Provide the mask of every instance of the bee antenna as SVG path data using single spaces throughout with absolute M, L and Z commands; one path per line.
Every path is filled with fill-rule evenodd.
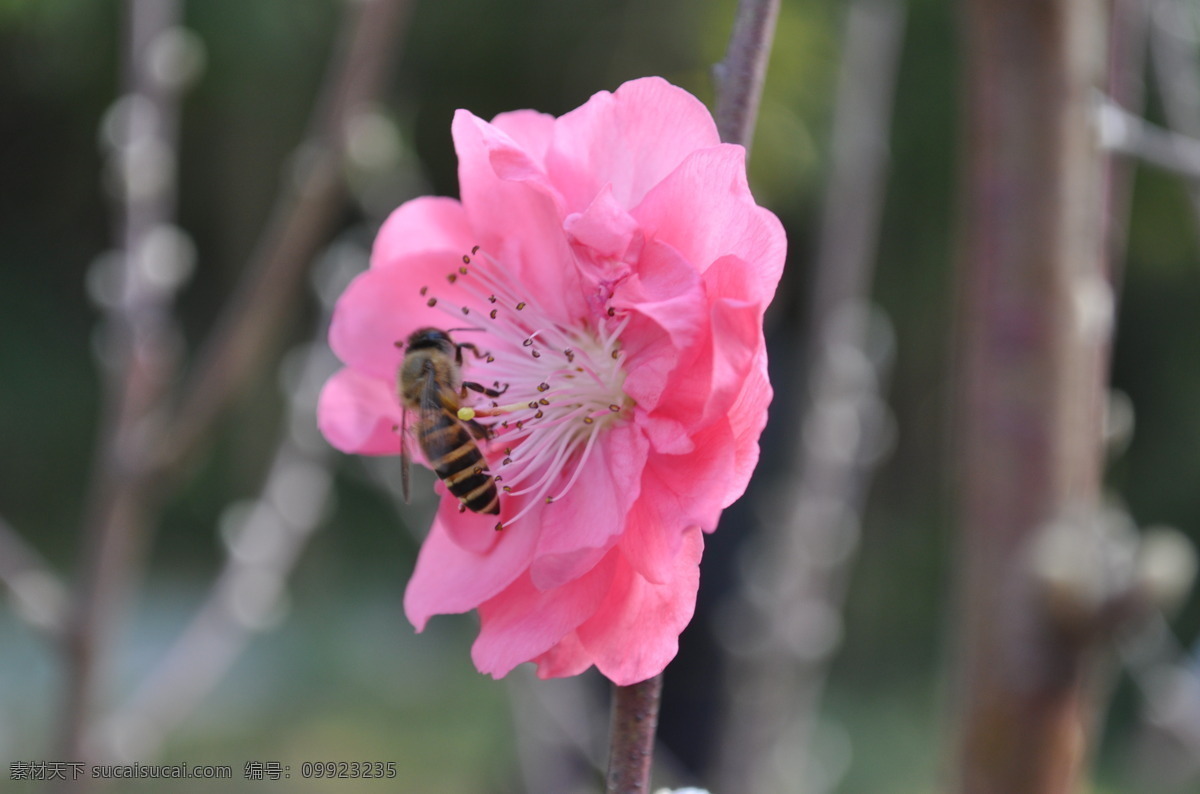
M 447 333 L 452 333 L 460 331 L 469 331 L 484 332 L 485 329 L 478 327 L 461 327 L 455 328 L 445 329 Z

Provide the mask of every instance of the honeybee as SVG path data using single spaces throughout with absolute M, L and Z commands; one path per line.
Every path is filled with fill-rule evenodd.
M 482 356 L 472 343 L 456 343 L 446 331 L 428 326 L 413 332 L 404 344 L 405 355 L 397 377 L 399 395 L 403 410 L 401 467 L 403 496 L 408 502 L 410 491 L 410 468 L 407 433 L 410 411 L 416 415 L 413 431 L 426 460 L 451 493 L 459 500 L 460 508 L 483 514 L 500 514 L 498 491 L 476 439 L 488 439 L 491 432 L 477 421 L 459 419 L 460 402 L 468 388 L 495 398 L 504 392 L 462 380 L 463 349 L 471 350 L 477 358 Z

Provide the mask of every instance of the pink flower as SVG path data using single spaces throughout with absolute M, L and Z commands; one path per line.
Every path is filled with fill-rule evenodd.
M 470 391 L 466 400 L 497 435 L 482 445 L 490 470 L 502 486 L 500 517 L 463 511 L 441 483 L 442 502 L 404 597 L 407 616 L 420 631 L 432 615 L 479 610 L 482 628 L 471 652 L 478 670 L 500 677 L 522 662 L 534 661 L 542 678 L 578 674 L 593 664 L 617 685 L 634 683 L 660 673 L 677 652 L 678 636 L 693 615 L 704 532 L 715 530 L 721 511 L 744 492 L 753 469 L 771 395 L 762 330 L 762 315 L 778 284 L 785 253 L 784 231 L 774 215 L 756 205 L 746 184 L 743 147 L 720 143 L 712 117 L 696 98 L 658 78 L 643 78 L 593 96 L 584 106 L 557 118 L 528 110 L 502 114 L 489 123 L 462 109 L 451 127 L 459 159 L 461 201 L 424 196 L 398 207 L 379 232 L 369 270 L 358 277 L 338 300 L 329 342 L 346 366 L 325 385 L 319 408 L 319 425 L 334 447 L 359 454 L 398 454 L 401 413 L 395 378 L 404 353 L 395 346 L 420 327 L 455 328 L 455 342 L 472 342 L 487 358 L 464 355 L 464 379 L 507 389 L 497 400 Z

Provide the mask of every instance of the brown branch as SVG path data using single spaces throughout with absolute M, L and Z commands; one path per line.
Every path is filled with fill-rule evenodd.
M 779 0 L 739 0 L 733 31 L 724 60 L 714 67 L 717 95 L 715 117 L 722 142 L 742 144 L 748 151 L 751 146 L 779 9 Z
M 606 794 L 644 794 L 649 791 L 650 776 L 661 695 L 663 678 L 661 674 L 634 685 L 614 687 Z
M 1031 566 L 1031 550 L 1055 522 L 1096 514 L 1103 456 L 1102 425 L 1114 294 L 1107 279 L 1104 232 L 1105 159 L 1098 146 L 1092 97 L 1104 87 L 1106 15 L 1101 3 L 1064 0 L 968 0 L 964 17 L 964 176 L 960 265 L 963 292 L 960 414 L 962 561 L 959 570 L 960 691 L 956 790 L 969 794 L 1060 794 L 1074 790 L 1082 777 L 1092 710 L 1087 684 L 1096 646 L 1074 637 L 1057 620 L 1045 586 Z
M 176 408 L 160 466 L 176 467 L 203 445 L 216 418 L 229 405 L 274 348 L 287 318 L 294 316 L 299 284 L 313 255 L 332 230 L 344 201 L 343 165 L 347 126 L 379 95 L 389 65 L 397 54 L 396 39 L 411 5 L 410 0 L 367 0 L 347 4 L 349 17 L 341 34 L 339 47 L 305 139 L 297 150 L 294 175 L 283 188 L 243 277 L 222 317 L 201 351 Z

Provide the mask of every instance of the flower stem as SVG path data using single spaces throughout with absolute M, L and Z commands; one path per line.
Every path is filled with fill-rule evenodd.
M 657 725 L 663 677 L 659 675 L 632 685 L 614 687 L 606 794 L 642 794 L 649 790 L 649 784 L 655 734 Z
M 781 0 L 739 0 L 733 30 L 724 60 L 714 67 L 717 95 L 715 115 L 721 141 L 740 144 L 749 150 L 752 138 Z

